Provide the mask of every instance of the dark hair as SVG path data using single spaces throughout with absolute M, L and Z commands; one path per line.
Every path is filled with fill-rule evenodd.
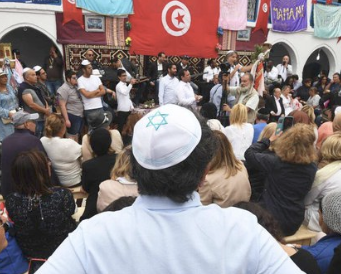
M 210 66 L 214 60 L 213 57 L 211 60 L 210 58 L 207 62 L 207 66 L 208 64 Z
M 66 70 L 65 73 L 65 78 L 67 79 L 71 79 L 73 75 L 76 75 L 76 72 L 72 70 L 68 69 L 70 70 Z
M 173 63 L 168 63 L 167 66 L 167 70 L 171 70 L 172 67 L 177 65 Z
M 12 167 L 11 169 L 14 186 L 15 191 L 21 194 L 29 196 L 33 196 L 35 194 L 42 195 L 51 193 L 49 187 L 52 187 L 51 179 L 49 173 L 49 168 L 47 158 L 45 154 L 39 151 L 35 150 L 31 150 L 18 154 L 12 163 Z
M 258 223 L 264 228 L 278 241 L 282 241 L 283 235 L 278 222 L 277 221 L 267 210 L 263 208 L 258 204 L 251 202 L 240 202 L 236 204 L 233 206 L 248 211 L 256 216 L 257 218 Z
M 90 145 L 92 149 L 96 156 L 102 156 L 108 154 L 110 146 L 112 141 L 110 132 L 107 129 L 103 128 L 97 128 L 91 133 L 90 138 Z
M 180 78 L 185 76 L 185 72 L 188 72 L 190 70 L 186 69 L 181 69 L 179 73 Z
M 119 77 L 123 76 L 121 75 L 127 72 L 126 71 L 122 69 L 118 69 L 117 72 L 118 77 Z
M 200 114 L 205 118 L 209 120 L 210 119 L 216 119 L 217 117 L 217 107 L 212 103 L 207 103 L 203 104 L 201 109 L 200 110 Z
M 258 120 L 262 120 L 267 121 L 269 120 L 269 115 L 268 114 L 264 114 L 257 112 L 256 117 Z
M 303 80 L 303 83 L 307 83 L 312 82 L 312 79 L 311 78 L 307 78 Z
M 40 76 L 41 72 L 41 71 L 43 68 L 40 69 L 40 70 L 36 71 L 36 76 Z
M 165 56 L 165 53 L 163 52 L 159 52 L 158 55 L 158 57 L 160 57 L 164 54 Z
M 337 75 L 339 79 L 340 80 L 341 80 L 340 73 L 334 73 L 333 76 Z
M 160 196 L 168 197 L 173 201 L 179 203 L 183 203 L 187 201 L 191 198 L 191 194 L 197 189 L 200 182 L 202 181 L 205 171 L 215 152 L 216 146 L 212 132 L 205 122 L 203 118 L 198 118 L 202 129 L 202 135 L 199 143 L 189 156 L 183 161 L 171 167 L 159 170 L 150 170 L 143 167 L 138 163 L 133 155 L 131 159 L 132 165 L 132 174 L 138 184 L 139 193 L 143 195 Z
M 299 79 L 298 75 L 294 74 L 293 76 L 292 74 L 292 78 L 295 80 L 298 80 Z
M 120 198 L 110 203 L 103 211 L 103 212 L 110 211 L 118 211 L 126 207 L 128 207 L 132 205 L 135 201 L 137 197 L 129 196 L 123 196 L 125 197 L 120 197 Z
M 120 59 L 117 57 L 113 57 L 115 58 L 111 59 L 111 62 L 114 63 L 118 62 Z

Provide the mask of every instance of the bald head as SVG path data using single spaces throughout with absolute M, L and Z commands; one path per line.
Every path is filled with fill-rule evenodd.
M 23 73 L 23 77 L 26 82 L 32 85 L 37 83 L 37 77 L 35 71 L 32 69 L 30 69 L 28 70 Z

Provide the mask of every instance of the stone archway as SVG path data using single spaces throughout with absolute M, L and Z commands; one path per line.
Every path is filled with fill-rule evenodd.
M 307 59 L 303 69 L 303 78 L 310 78 L 315 79 L 313 78 L 317 77 L 321 70 L 326 70 L 329 75 L 332 75 L 335 71 L 336 73 L 336 63 L 335 61 L 336 59 L 333 53 L 330 49 L 325 46 L 319 46 L 311 53 L 308 59 Z
M 296 72 L 297 66 L 297 56 L 292 46 L 291 47 L 289 43 L 282 41 L 278 41 L 280 42 L 274 42 L 274 43 L 271 50 L 269 58 L 273 61 L 276 66 L 282 63 L 282 60 L 283 56 L 288 55 L 290 58 L 290 64 L 291 64 L 293 68 L 293 72 Z
M 4 30 L 0 35 L 1 39 L 0 40 L 1 43 L 12 43 L 12 49 L 16 48 L 20 50 L 21 54 L 21 59 L 25 62 L 28 67 L 32 67 L 36 65 L 42 66 L 44 61 L 45 57 L 48 56 L 51 45 L 55 45 L 59 49 L 59 53 L 62 55 L 60 48 L 55 42 L 54 37 L 38 28 L 32 27 L 27 25 L 20 26 L 14 26 L 10 29 Z

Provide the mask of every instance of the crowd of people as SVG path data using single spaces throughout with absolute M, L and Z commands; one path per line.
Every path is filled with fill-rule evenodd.
M 145 81 L 140 78 L 133 60 L 113 58 L 111 68 L 103 68 L 90 48 L 85 54 L 79 71 L 65 70 L 65 83 L 60 80 L 64 62 L 52 46 L 44 64 L 22 69 L 23 82 L 13 88 L 6 71 L 0 70 L 0 135 L 2 144 L 1 159 L 1 194 L 6 202 L 2 206 L 0 229 L 0 273 L 23 274 L 30 268 L 30 273 L 192 273 L 338 273 L 340 266 L 341 232 L 341 129 L 340 73 L 334 73 L 331 81 L 323 70 L 318 79 L 304 79 L 301 84 L 291 65 L 289 56 L 284 56 L 281 64 L 275 66 L 271 60 L 265 60 L 265 89 L 261 97 L 255 89 L 251 66 L 240 66 L 236 51 L 228 51 L 225 63 L 218 66 L 216 60 L 210 59 L 201 76 L 206 89 L 191 78 L 193 71 L 185 55 L 179 64 L 167 64 L 165 53 L 159 52 L 156 63 L 150 64 Z M 319 234 L 312 246 L 285 245 L 283 238 L 295 234 L 302 225 Z M 71 189 L 79 186 L 88 196 L 79 224 L 71 216 L 78 211 Z M 151 98 L 154 104 L 141 111 L 139 104 Z

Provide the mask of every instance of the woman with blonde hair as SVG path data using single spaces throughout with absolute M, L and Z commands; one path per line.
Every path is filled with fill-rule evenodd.
M 272 122 L 272 123 L 267 124 L 261 133 L 258 139 L 258 141 L 260 141 L 265 138 L 269 138 L 274 134 L 276 130 L 277 124 L 276 122 Z
M 130 164 L 131 150 L 131 146 L 126 146 L 118 155 L 114 166 L 111 172 L 111 179 L 105 181 L 100 184 L 99 189 L 97 201 L 97 208 L 98 212 L 102 211 L 110 204 L 121 197 L 127 196 L 131 196 L 135 197 L 138 196 L 137 182 L 131 178 L 131 170 Z
M 249 123 L 247 123 L 247 107 L 244 105 L 239 103 L 234 106 L 233 107 L 230 114 L 230 125 L 224 129 L 224 133 L 230 142 L 232 146 L 235 155 L 238 160 L 245 160 L 244 155 L 246 150 L 252 143 L 253 136 L 254 134 L 254 130 L 253 126 Z
M 309 122 L 310 124 L 315 126 L 317 129 L 317 124 L 316 126 L 315 121 L 316 115 L 315 117 L 314 109 L 313 107 L 309 105 L 306 105 L 302 107 L 301 111 L 307 114 L 309 118 Z
M 326 165 L 322 168 L 317 171 L 313 184 L 311 189 L 305 198 L 305 223 L 309 229 L 316 231 L 321 231 L 321 228 L 319 224 L 319 213 L 318 213 L 320 201 L 330 192 L 341 191 L 341 132 L 337 132 L 327 138 L 322 145 L 320 151 L 322 160 Z
M 290 128 L 279 137 L 274 134 L 268 139 L 264 139 L 252 145 L 245 153 L 246 160 L 249 165 L 266 173 L 265 185 L 265 189 L 260 200 L 261 204 L 268 210 L 269 210 L 278 221 L 285 236 L 294 234 L 298 230 L 304 219 L 304 198 L 309 191 L 313 182 L 317 168 L 315 161 L 317 160 L 317 154 L 314 145 L 315 137 L 314 130 L 312 126 L 299 123 Z M 271 143 L 274 154 L 264 153 L 269 147 Z
M 224 134 L 219 131 L 213 131 L 213 135 L 216 137 L 217 147 L 216 152 L 210 164 L 210 169 L 203 183 L 199 188 L 199 193 L 201 198 L 201 202 L 205 205 L 213 203 L 217 204 L 222 207 L 228 207 L 242 201 L 249 201 L 251 193 L 251 189 L 247 171 L 242 162 L 237 159 L 234 154 L 230 143 Z
M 289 113 L 293 111 L 295 107 L 294 103 L 294 99 L 292 98 L 292 94 L 290 93 L 291 89 L 292 88 L 288 85 L 284 85 L 282 88 L 282 94 L 281 96 L 283 104 L 285 111 L 285 116 L 288 116 Z
M 82 174 L 80 158 L 81 158 L 81 147 L 78 143 L 71 139 L 65 138 L 64 137 L 66 130 L 65 120 L 60 115 L 56 114 L 52 114 L 46 118 L 45 125 L 45 136 L 40 139 L 48 156 L 57 175 L 62 186 L 69 187 L 77 185 L 81 183 L 81 174 Z

